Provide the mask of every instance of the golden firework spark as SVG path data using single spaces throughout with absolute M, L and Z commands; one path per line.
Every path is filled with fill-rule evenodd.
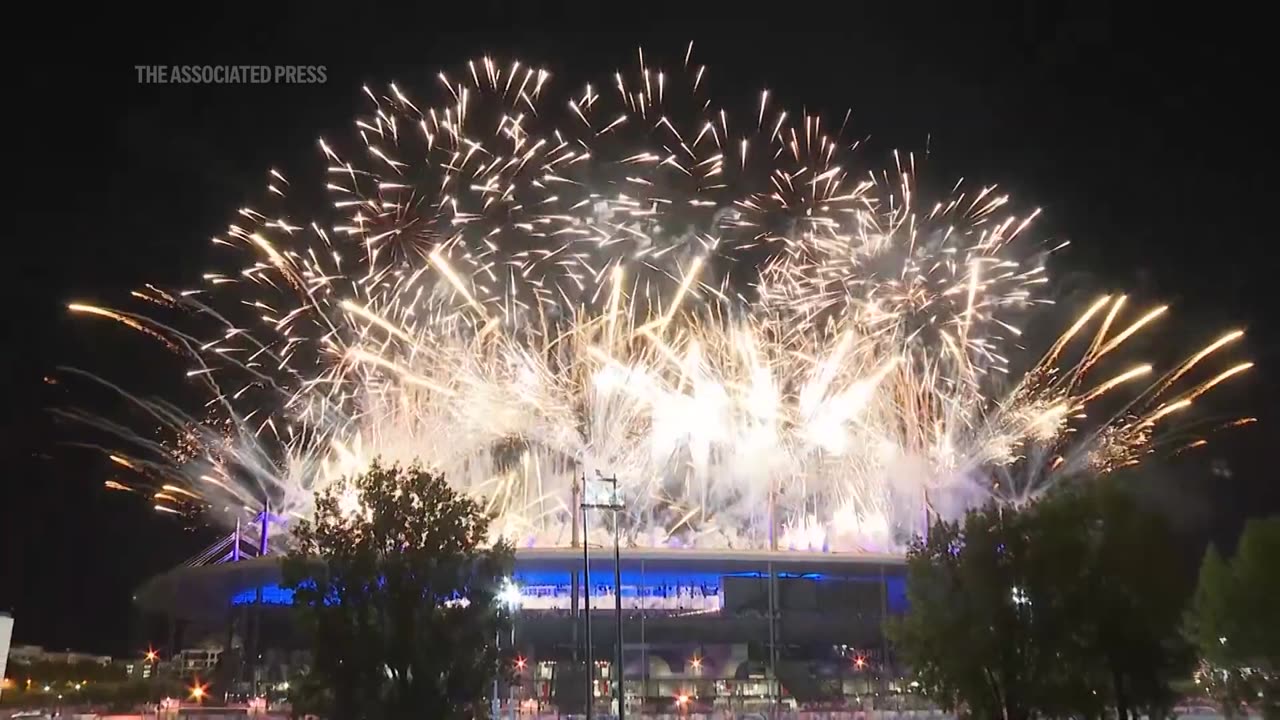
M 701 65 L 670 73 L 644 64 L 639 68 L 561 95 L 546 71 L 483 57 L 441 80 L 435 100 L 413 102 L 401 88 L 366 89 L 372 110 L 355 124 L 361 148 L 321 141 L 333 206 L 325 221 L 291 220 L 285 175 L 271 171 L 267 207 L 247 210 L 215 243 L 245 259 L 239 272 L 210 272 L 199 290 L 139 293 L 150 307 L 195 312 L 220 329 L 201 341 L 138 313 L 76 303 L 71 309 L 121 322 L 192 358 L 189 378 L 210 390 L 210 403 L 198 418 L 161 401 L 125 395 L 175 432 L 176 443 L 156 443 L 104 419 L 76 416 L 126 442 L 111 460 L 164 482 L 153 497 L 181 507 L 271 507 L 286 515 L 306 517 L 316 492 L 372 462 L 425 460 L 496 514 L 495 532 L 532 545 L 567 545 L 575 484 L 598 473 L 618 476 L 627 506 L 624 534 L 632 545 L 897 551 L 924 519 L 923 505 L 947 516 L 991 498 L 1023 503 L 1062 478 L 1136 463 L 1209 390 L 1249 368 L 1246 362 L 1203 376 L 1200 365 L 1228 350 L 1244 333 L 1233 330 L 1159 376 L 1154 362 L 1114 361 L 1167 313 L 1165 307 L 1130 313 L 1124 297 L 1104 296 L 1086 308 L 1027 370 L 1010 378 L 1023 329 L 1044 311 L 1048 249 L 1026 240 L 1038 210 L 1019 214 L 998 188 L 957 186 L 936 201 L 920 184 L 915 155 L 895 153 L 891 171 L 861 170 L 856 145 L 820 118 L 779 108 L 767 90 L 741 122 L 710 97 Z

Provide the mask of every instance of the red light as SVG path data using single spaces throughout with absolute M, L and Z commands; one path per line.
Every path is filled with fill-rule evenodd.
M 517 657 L 515 660 L 515 665 L 516 669 L 521 671 L 525 669 L 526 663 L 525 658 L 521 657 Z
M 854 659 L 854 664 L 856 668 L 860 670 L 865 668 L 866 662 L 865 657 L 859 656 Z

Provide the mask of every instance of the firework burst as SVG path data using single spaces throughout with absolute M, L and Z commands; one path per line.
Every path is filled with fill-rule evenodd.
M 178 292 L 143 289 L 149 313 L 79 304 L 71 310 L 106 317 L 157 339 L 192 363 L 188 374 L 211 398 L 198 416 L 110 385 L 174 434 L 171 442 L 148 441 L 121 424 L 72 410 L 65 414 L 109 433 L 112 459 L 153 486 L 157 508 L 166 511 L 273 509 L 305 518 L 314 492 L 366 467 L 375 457 L 404 462 L 421 459 L 488 504 L 496 531 L 524 545 L 569 545 L 572 509 L 583 478 L 616 474 L 627 509 L 621 529 L 628 545 L 895 551 L 934 513 L 948 515 L 989 499 L 1024 503 L 1063 478 L 1130 465 L 1167 442 L 1199 442 L 1174 425 L 1200 395 L 1249 366 L 1204 369 L 1243 335 L 1230 332 L 1159 377 L 1143 362 L 1104 375 L 1135 335 L 1156 324 L 1165 309 L 1130 312 L 1123 297 L 1103 297 L 1087 308 L 1030 369 L 1013 378 L 1009 365 L 1024 324 L 1045 302 L 1047 247 L 1025 239 L 1036 213 L 1015 214 L 997 189 L 954 187 L 939 201 L 922 197 L 913 155 L 897 156 L 888 171 L 861 170 L 845 126 L 775 106 L 766 90 L 750 115 L 732 115 L 715 104 L 702 66 L 650 67 L 641 52 L 636 67 L 565 95 L 539 68 L 483 58 L 439 78 L 429 100 L 413 100 L 396 86 L 366 91 L 371 109 L 345 147 L 322 141 L 331 206 L 296 217 L 288 211 L 292 183 L 273 170 L 265 206 L 240 210 L 238 222 L 213 241 L 241 260 L 234 270 L 206 274 L 204 287 Z

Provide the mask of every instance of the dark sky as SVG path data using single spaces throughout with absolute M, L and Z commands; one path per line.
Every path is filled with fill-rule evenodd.
M 1176 321 L 1163 332 L 1187 347 L 1227 324 L 1247 326 L 1257 370 L 1235 402 L 1264 421 L 1151 480 L 1153 502 L 1175 515 L 1194 548 L 1206 538 L 1232 539 L 1245 516 L 1280 510 L 1280 487 L 1263 451 L 1275 446 L 1280 325 L 1275 318 L 1275 114 L 1269 106 L 1277 68 L 1262 20 L 1202 6 L 1180 15 L 1169 6 L 1074 3 L 968 3 L 940 13 L 934 3 L 842 11 L 776 4 L 765 25 L 741 23 L 742 5 L 729 14 L 662 16 L 661 7 L 634 3 L 508 14 L 498 2 L 457 5 L 447 16 L 390 9 L 331 12 L 269 4 L 214 18 L 186 6 L 155 14 L 84 16 L 29 21 L 24 32 L 42 50 L 8 62 L 4 370 L 3 486 L 0 490 L 0 606 L 16 615 L 15 641 L 123 654 L 146 644 L 129 622 L 129 593 L 143 578 L 181 562 L 207 542 L 210 533 L 154 513 L 132 496 L 104 491 L 105 460 L 67 445 L 77 436 L 53 425 L 48 410 L 78 401 L 44 380 L 60 365 L 78 366 L 130 385 L 168 387 L 182 372 L 175 359 L 110 327 L 66 316 L 65 303 L 82 298 L 116 304 L 141 283 L 190 285 L 208 263 L 208 238 L 225 227 L 236 208 L 259 198 L 267 168 L 313 172 L 318 136 L 349 139 L 350 117 L 366 108 L 359 86 L 393 80 L 424 95 L 436 72 L 487 52 L 539 61 L 573 86 L 633 60 L 637 44 L 677 62 L 690 38 L 719 96 L 749 98 L 766 86 L 785 102 L 834 115 L 851 107 L 858 132 L 872 134 L 870 161 L 896 148 L 931 148 L 931 173 L 999 183 L 1025 203 L 1045 208 L 1038 232 L 1074 242 L 1057 268 L 1081 284 L 1124 289 L 1172 303 Z M 325 64 L 329 82 L 319 86 L 146 86 L 136 83 L 135 64 Z M 1215 459 L 1231 476 L 1208 471 Z

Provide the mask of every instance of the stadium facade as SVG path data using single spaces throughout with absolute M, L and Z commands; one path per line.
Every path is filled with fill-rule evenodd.
M 850 703 L 887 690 L 894 674 L 883 632 L 884 620 L 906 608 L 904 565 L 899 556 L 775 551 L 711 551 L 680 549 L 622 549 L 620 566 L 624 686 L 629 706 L 686 712 L 716 706 L 748 707 L 777 701 L 789 704 Z M 614 692 L 617 638 L 614 548 L 592 548 L 588 566 L 581 548 L 518 550 L 513 580 L 520 596 L 513 631 L 501 644 L 514 648 L 516 681 L 497 690 L 502 704 L 515 703 L 522 709 L 580 712 L 586 695 L 588 647 L 592 661 L 596 702 L 605 708 Z M 151 579 L 134 596 L 141 610 L 165 616 L 173 628 L 186 627 L 185 636 L 221 637 L 227 649 L 217 681 L 233 694 L 255 695 L 285 688 L 290 675 L 306 663 L 304 643 L 287 616 L 292 594 L 281 586 L 279 557 L 266 554 L 253 558 L 249 549 L 229 540 L 188 564 Z

